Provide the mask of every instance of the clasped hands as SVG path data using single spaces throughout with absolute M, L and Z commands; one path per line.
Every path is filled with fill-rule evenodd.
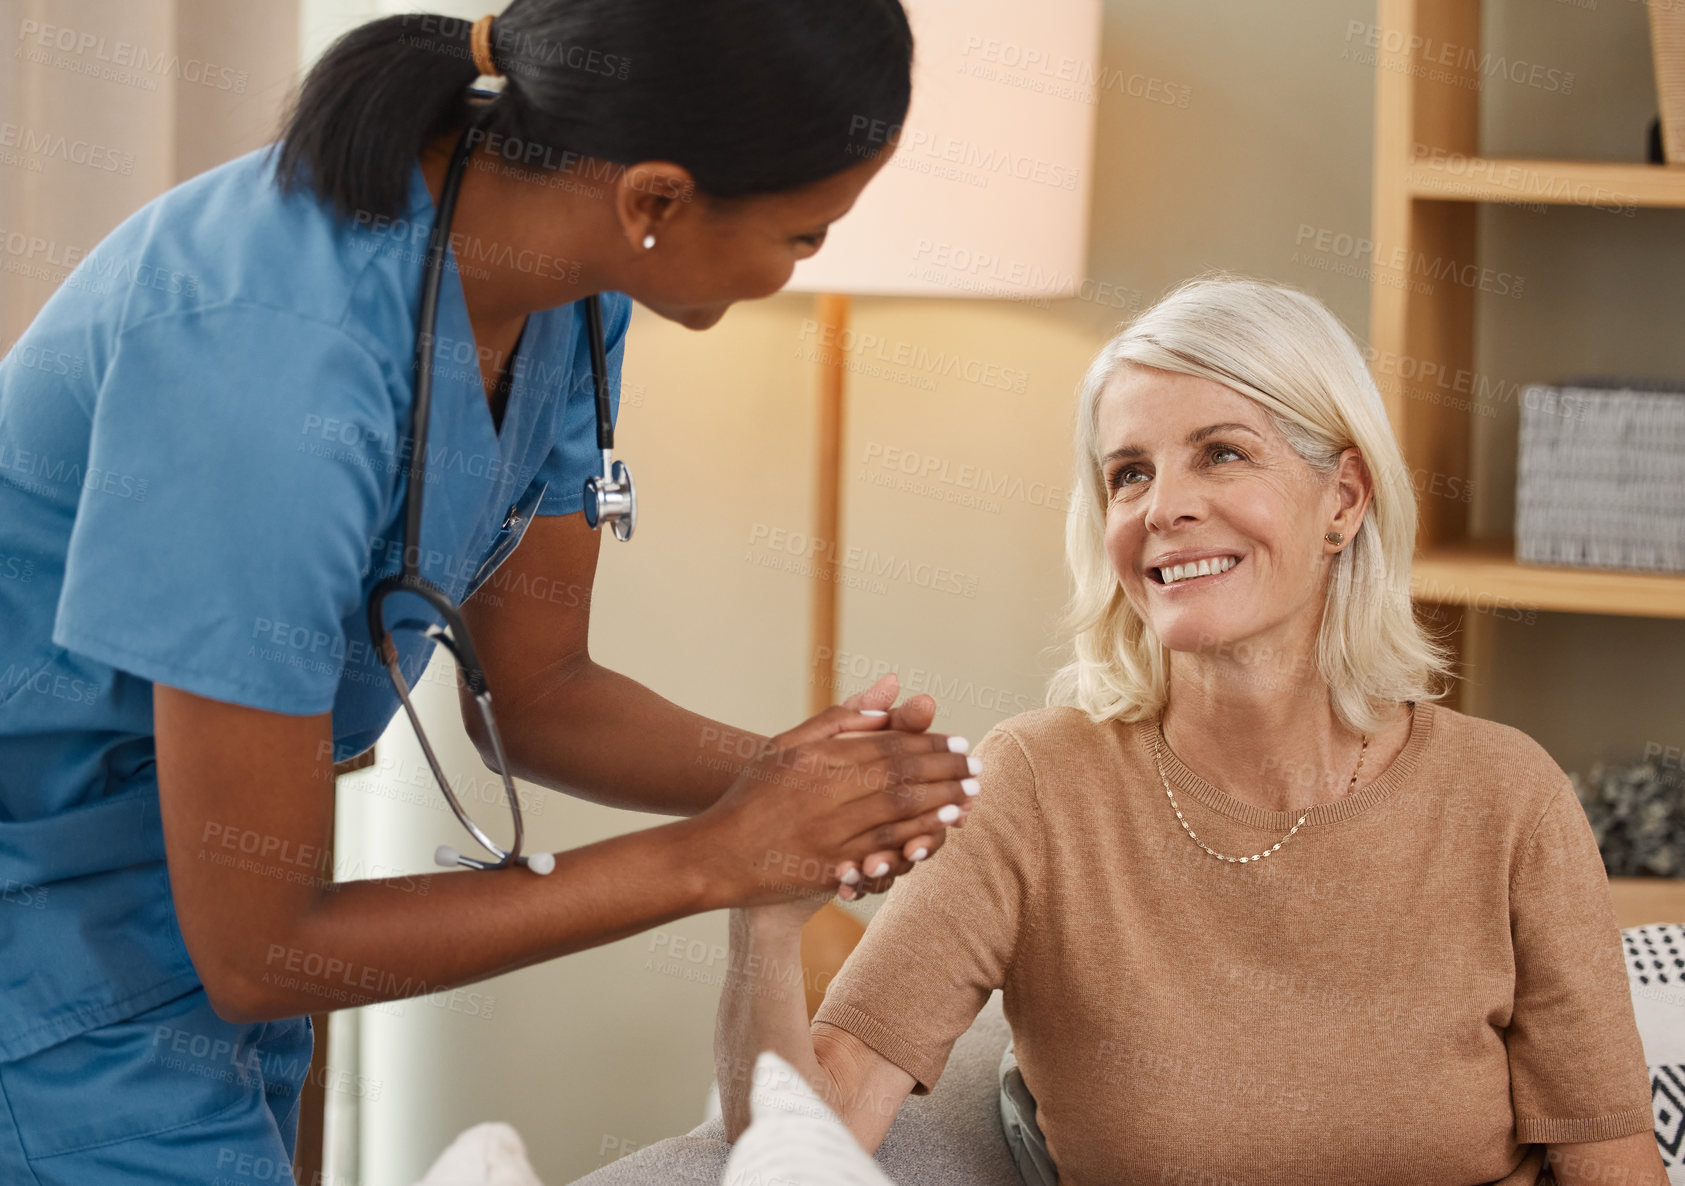
M 807 917 L 835 895 L 847 901 L 887 890 L 895 879 L 940 850 L 949 826 L 961 827 L 980 788 L 977 765 L 964 738 L 928 732 L 937 708 L 933 698 L 923 693 L 895 706 L 898 682 L 893 674 L 768 740 L 727 791 L 705 812 L 725 875 L 732 884 L 726 896 L 733 907 L 785 905 Z

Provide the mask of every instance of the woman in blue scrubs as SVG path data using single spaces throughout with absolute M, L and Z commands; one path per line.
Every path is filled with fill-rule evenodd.
M 494 23 L 397 16 L 354 29 L 314 67 L 276 147 L 233 160 L 168 191 L 123 222 L 71 274 L 0 365 L 0 1183 L 289 1181 L 299 1088 L 311 1058 L 309 1014 L 467 984 L 707 909 L 882 887 L 941 842 L 943 820 L 976 789 L 961 740 L 930 734 L 928 696 L 893 709 L 890 683 L 769 739 L 688 712 L 588 657 L 588 614 L 599 536 L 583 523 L 581 486 L 599 463 L 582 297 L 602 293 L 614 405 L 631 302 L 701 330 L 735 302 L 777 292 L 884 162 L 867 130 L 899 125 L 909 101 L 911 37 L 898 0 L 515 0 Z M 461 607 L 486 670 L 512 774 L 606 803 L 681 816 L 676 822 L 560 854 L 549 877 L 516 868 L 334 883 L 328 863 L 335 764 L 369 749 L 399 707 L 365 623 L 368 592 L 400 564 L 419 288 L 436 198 L 481 72 L 506 77 L 460 190 L 439 306 L 421 569 Z M 520 545 L 503 526 L 511 505 L 535 512 Z

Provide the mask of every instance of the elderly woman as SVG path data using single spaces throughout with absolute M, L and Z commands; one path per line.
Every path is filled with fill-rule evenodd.
M 1523 732 L 1434 704 L 1448 660 L 1413 617 L 1408 581 L 1416 518 L 1412 482 L 1359 349 L 1335 317 L 1312 297 L 1274 284 L 1218 276 L 1184 284 L 1103 348 L 1083 380 L 1076 420 L 1077 502 L 1068 529 L 1074 659 L 1056 675 L 1047 707 L 1001 721 L 977 747 L 983 789 L 963 831 L 896 884 L 809 1026 L 799 992 L 758 971 L 792 967 L 813 901 L 732 912 L 732 962 L 715 1043 L 729 1140 L 747 1125 L 745 1066 L 769 1048 L 798 1068 L 868 1150 L 876 1150 L 907 1094 L 929 1092 L 956 1041 L 996 987 L 1060 1183 L 1511 1184 L 1666 1181 L 1610 892 L 1590 828 L 1564 772 Z

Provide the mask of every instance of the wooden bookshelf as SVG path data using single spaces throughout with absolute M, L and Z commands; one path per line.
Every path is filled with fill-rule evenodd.
M 1685 167 L 1627 163 L 1486 158 L 1478 146 L 1481 3 L 1476 0 L 1378 0 L 1375 150 L 1373 173 L 1371 344 L 1376 356 L 1375 376 L 1406 460 L 1416 475 L 1472 481 L 1470 399 L 1448 398 L 1442 384 L 1404 375 L 1473 376 L 1475 368 L 1474 286 L 1455 283 L 1419 284 L 1423 261 L 1478 261 L 1476 218 L 1479 203 L 1576 205 L 1609 209 L 1685 207 Z M 1411 588 L 1416 602 L 1449 619 L 1460 671 L 1456 708 L 1485 716 L 1495 622 L 1531 611 L 1685 619 L 1685 576 L 1538 567 L 1515 562 L 1512 542 L 1472 539 L 1467 504 L 1453 497 L 1419 498 L 1419 525 Z M 1685 881 L 1615 878 L 1610 880 L 1622 926 L 1658 921 L 1685 922 Z M 1421 46 L 1465 46 L 1457 65 L 1416 61 Z
M 1378 359 L 1392 360 L 1375 374 L 1404 454 L 1414 472 L 1472 481 L 1469 400 L 1446 398 L 1442 385 L 1399 378 L 1407 374 L 1475 375 L 1474 288 L 1468 284 L 1415 284 L 1421 261 L 1477 261 L 1476 214 L 1480 202 L 1685 208 L 1685 166 L 1487 158 L 1478 149 L 1480 4 L 1469 0 L 1381 0 L 1373 193 L 1374 278 L 1370 341 Z M 1467 504 L 1455 498 L 1419 499 L 1419 527 L 1412 588 L 1417 601 L 1450 611 L 1463 676 L 1456 706 L 1480 714 L 1480 681 L 1467 678 L 1489 660 L 1492 624 L 1516 609 L 1685 619 L 1685 576 L 1539 567 L 1516 563 L 1510 542 L 1471 539 Z M 1431 76 L 1413 56 L 1424 45 L 1469 47 L 1460 67 L 1434 62 Z

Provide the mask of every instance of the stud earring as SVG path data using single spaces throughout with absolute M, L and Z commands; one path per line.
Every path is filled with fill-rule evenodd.
M 1338 545 L 1342 543 L 1344 538 L 1343 534 L 1338 532 L 1327 532 L 1324 537 L 1326 541 L 1332 544 Z
M 650 249 L 654 247 L 656 241 L 653 233 L 647 233 L 642 242 L 642 246 L 646 249 Z

